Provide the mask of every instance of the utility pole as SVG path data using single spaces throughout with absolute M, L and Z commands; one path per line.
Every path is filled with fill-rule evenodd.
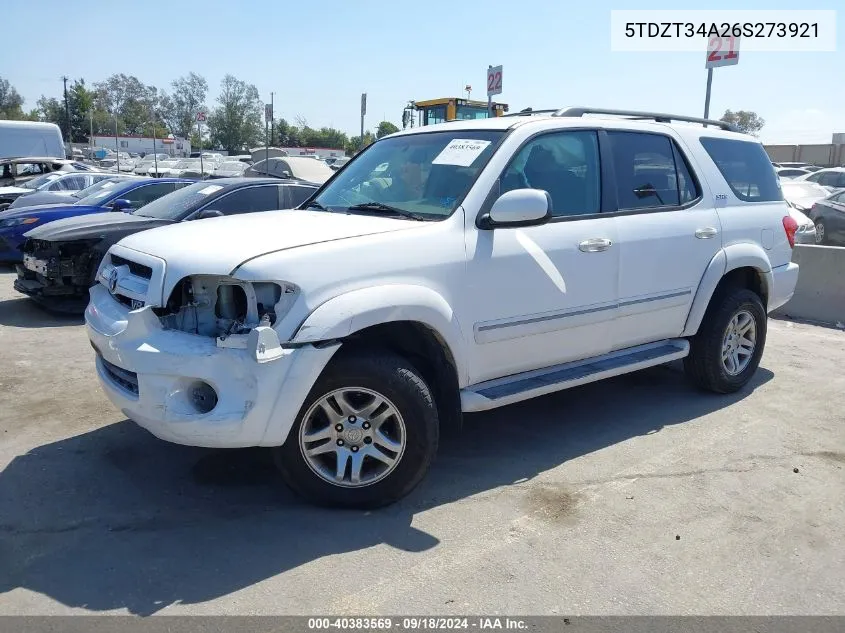
M 274 127 L 275 116 L 274 111 L 274 92 L 271 92 L 271 110 L 270 133 L 270 139 L 272 143 L 273 139 Z
M 68 147 L 72 147 L 72 141 L 73 143 L 71 128 L 71 123 L 70 118 L 68 97 L 67 92 L 67 86 L 68 76 L 62 76 L 61 78 L 63 82 L 64 88 L 64 100 L 66 113 L 67 125 L 67 139 Z M 72 156 L 72 150 L 71 153 Z
M 704 118 L 707 119 L 709 118 L 710 103 L 711 97 L 712 80 L 713 76 L 713 67 L 707 69 L 707 77 L 706 90 L 704 112 Z

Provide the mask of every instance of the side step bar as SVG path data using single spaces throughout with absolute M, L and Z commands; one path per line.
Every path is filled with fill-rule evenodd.
M 670 339 L 638 346 L 600 356 L 509 376 L 476 384 L 461 390 L 462 412 L 483 411 L 622 374 L 684 358 L 689 354 L 689 342 L 685 339 Z

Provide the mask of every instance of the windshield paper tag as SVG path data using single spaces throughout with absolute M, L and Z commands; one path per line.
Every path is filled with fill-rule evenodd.
M 465 167 L 469 167 L 474 161 L 492 142 L 487 140 L 454 139 L 448 143 L 448 144 L 432 162 L 432 164 L 452 165 Z
M 204 195 L 209 195 L 218 191 L 224 187 L 217 185 L 210 185 L 202 189 L 196 193 Z

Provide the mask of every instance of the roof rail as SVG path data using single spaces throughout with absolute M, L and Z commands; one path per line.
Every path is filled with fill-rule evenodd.
M 728 131 L 738 131 L 736 127 L 729 123 L 723 121 L 694 117 L 652 112 L 607 109 L 584 107 L 570 107 L 556 110 L 552 116 L 565 117 L 581 117 L 586 114 L 600 114 L 616 116 L 630 117 L 638 119 L 647 119 L 667 123 L 673 121 L 680 121 L 694 123 L 699 123 L 705 126 L 712 125 Z
M 540 109 L 536 110 L 530 107 L 528 107 L 516 112 L 505 114 L 500 116 L 508 117 L 521 116 L 529 116 L 539 114 L 554 114 L 560 110 L 555 108 L 551 109 Z

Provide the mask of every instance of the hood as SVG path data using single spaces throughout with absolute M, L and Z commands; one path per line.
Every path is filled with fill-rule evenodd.
M 164 259 L 169 269 L 173 267 L 188 274 L 196 273 L 227 275 L 247 260 L 269 253 L 323 242 L 392 231 L 404 230 L 427 225 L 422 222 L 365 215 L 357 215 L 316 211 L 269 211 L 184 222 L 133 235 L 122 240 L 119 245 Z
M 39 205 L 35 206 L 29 206 L 12 208 L 0 213 L 0 219 L 5 219 L 23 217 L 31 217 L 35 216 L 49 221 L 50 216 L 57 216 L 72 211 L 78 211 L 81 213 L 89 213 L 93 210 L 97 210 L 101 207 L 74 205 Z
M 11 186 L 0 187 L 0 196 L 7 195 L 21 195 L 34 192 L 36 190 L 26 188 Z
M 164 225 L 172 223 L 173 221 L 134 215 L 122 212 L 115 212 L 107 211 L 57 220 L 36 228 L 26 233 L 24 237 L 48 241 L 62 241 L 100 238 L 111 234 L 130 233 Z
M 11 208 L 16 208 L 29 207 L 39 205 L 56 205 L 60 204 L 67 205 L 77 202 L 79 199 L 72 196 L 72 192 L 63 193 L 42 191 L 38 191 L 25 195 L 19 196 L 12 204 Z

